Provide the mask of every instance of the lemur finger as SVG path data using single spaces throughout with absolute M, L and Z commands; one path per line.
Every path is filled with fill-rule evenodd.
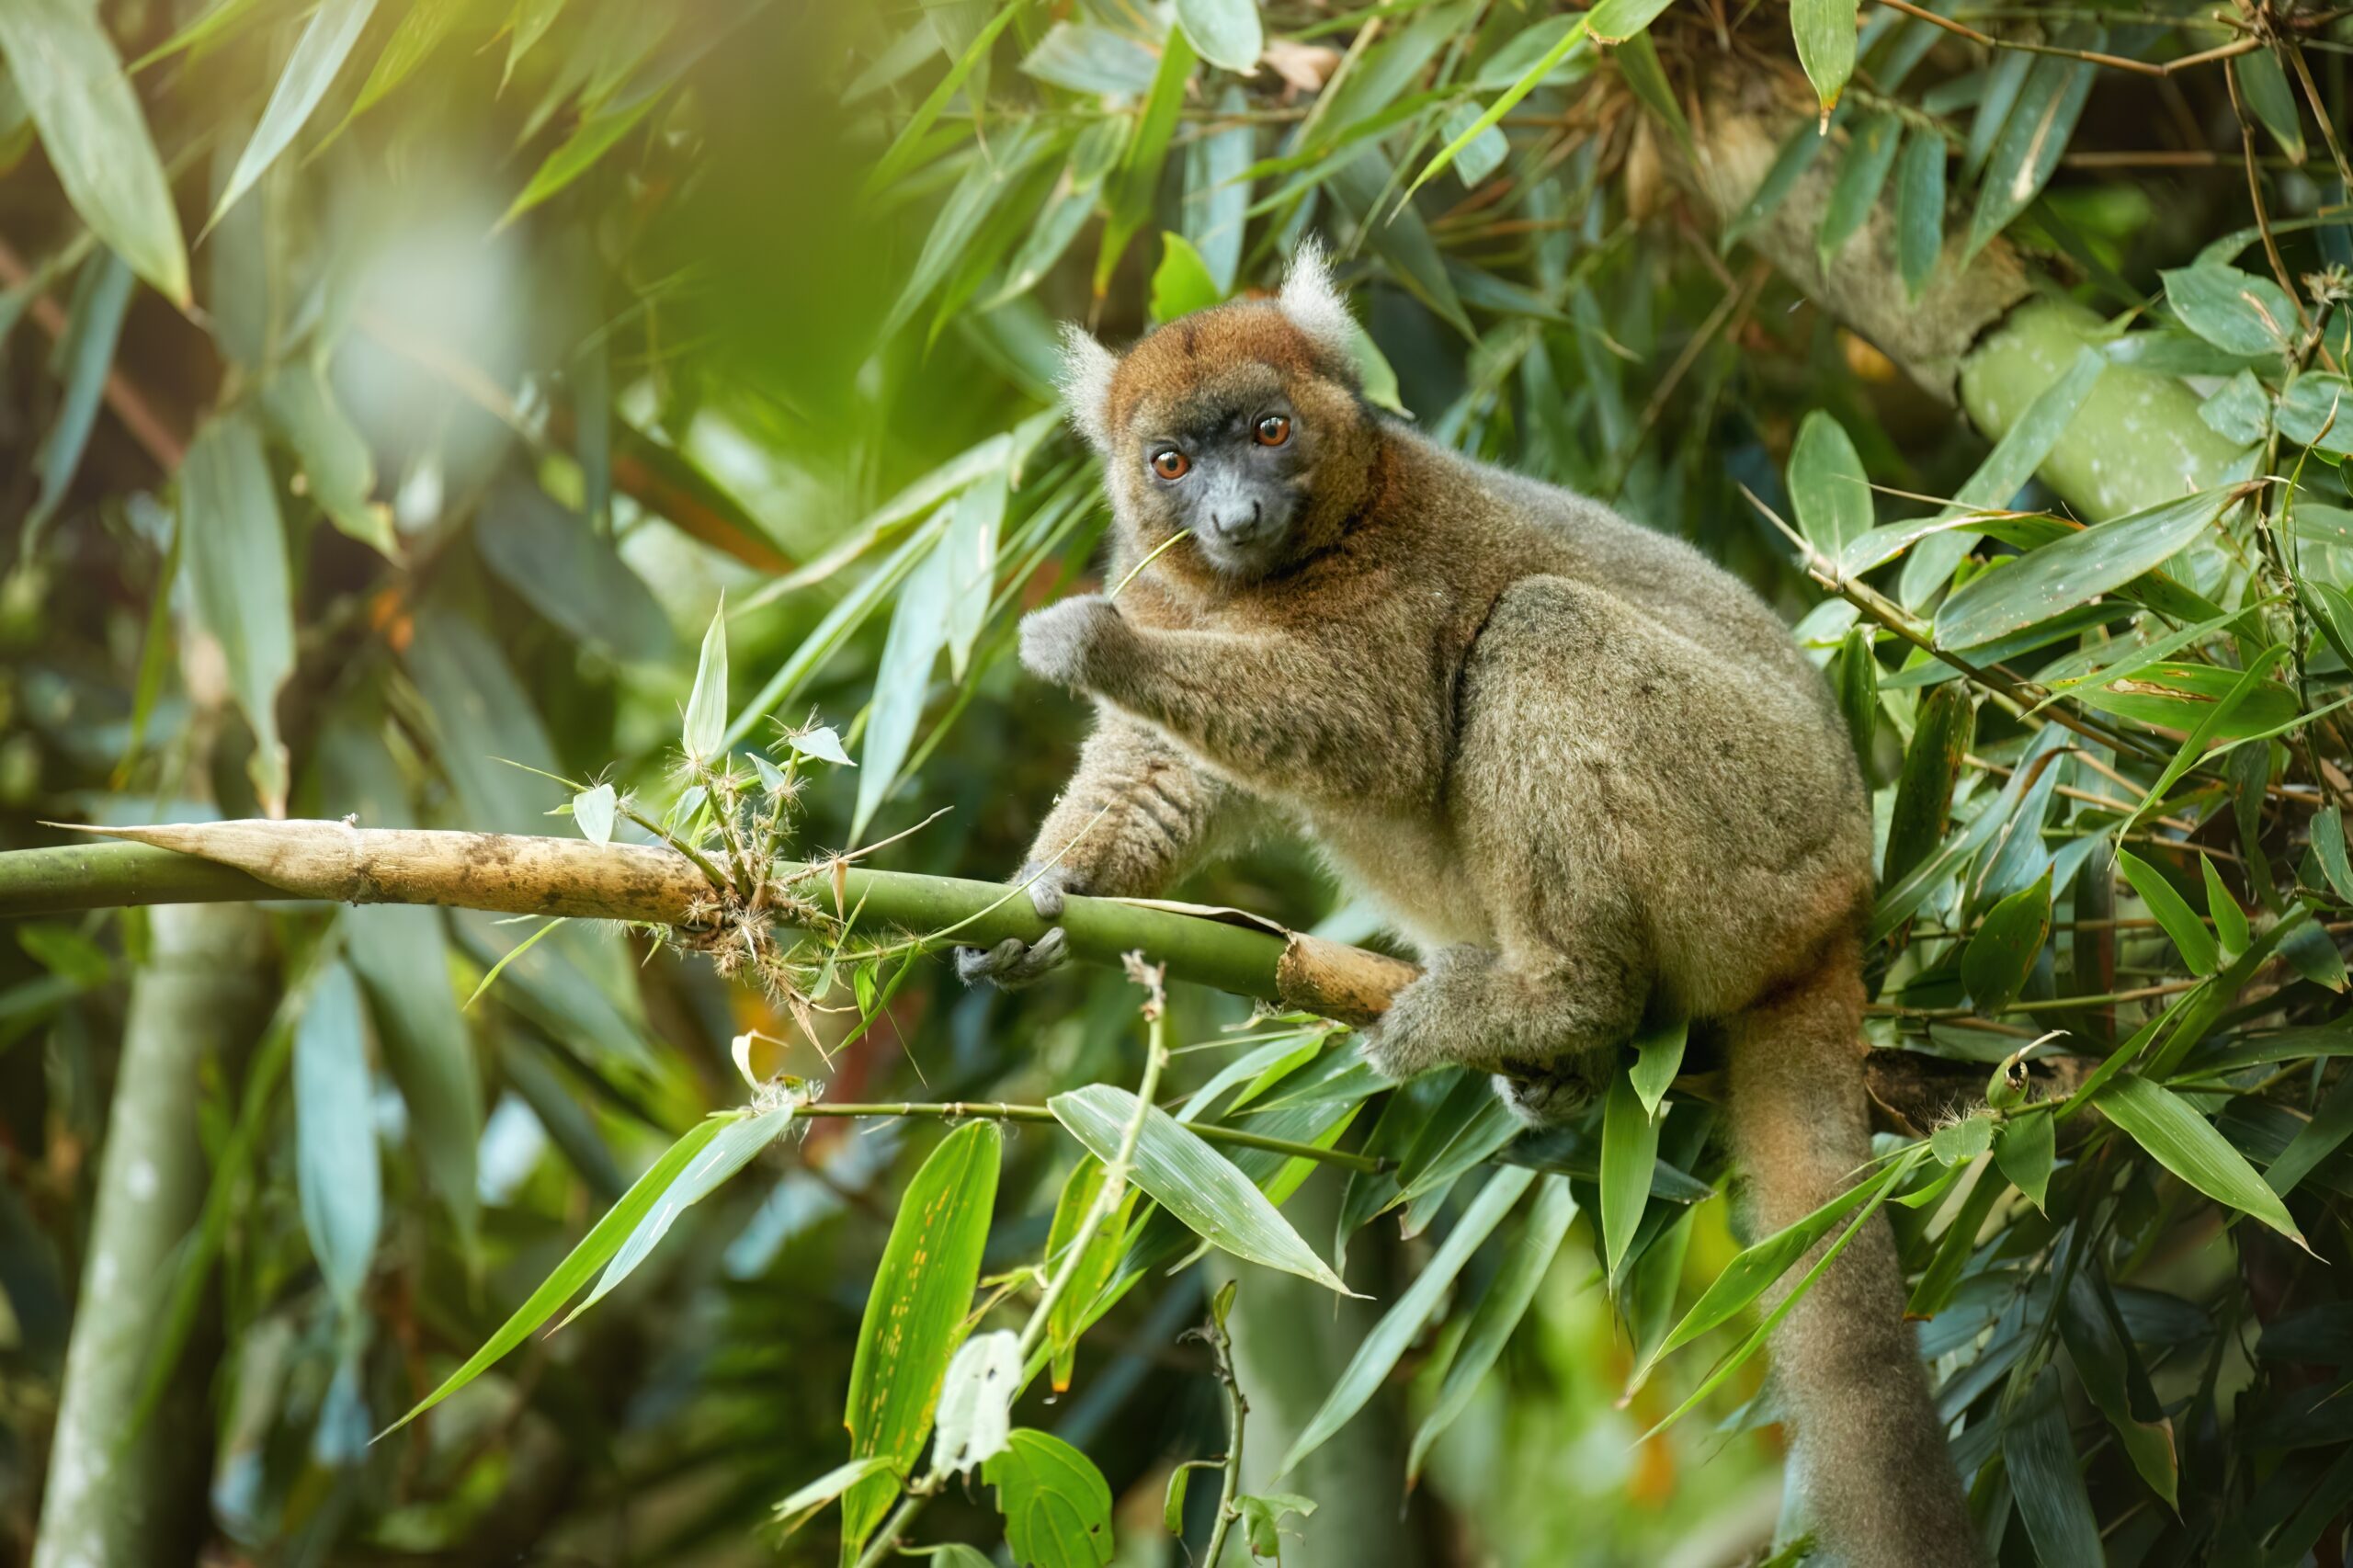
M 1059 967 L 1067 958 L 1067 945 L 1063 931 L 1059 926 L 1051 929 L 1014 960 L 1006 975 L 998 983 L 1010 987 L 1031 983 Z
M 1018 938 L 1009 937 L 987 949 L 961 947 L 955 949 L 955 963 L 959 978 L 967 985 L 984 983 L 1003 984 L 1005 974 L 1024 953 L 1027 947 Z

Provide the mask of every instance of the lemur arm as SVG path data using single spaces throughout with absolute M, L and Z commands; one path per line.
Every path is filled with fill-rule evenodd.
M 1433 733 L 1427 697 L 1413 669 L 1387 668 L 1337 635 L 1312 641 L 1270 631 L 1250 632 L 1139 626 L 1099 596 L 1066 600 L 1024 620 L 1022 661 L 1034 674 L 1088 693 L 1176 737 L 1220 768 L 1292 798 L 1339 795 L 1358 800 L 1427 790 L 1437 778 L 1443 738 Z

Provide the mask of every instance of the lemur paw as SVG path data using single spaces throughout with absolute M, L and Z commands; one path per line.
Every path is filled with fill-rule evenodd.
M 1398 991 L 1383 1016 L 1361 1031 L 1361 1047 L 1365 1060 L 1382 1076 L 1392 1081 L 1404 1081 L 1456 1061 L 1449 1050 L 1450 1033 L 1433 982 L 1438 976 L 1427 973 Z
M 963 948 L 955 949 L 954 960 L 959 977 L 966 985 L 989 984 L 1010 991 L 1029 985 L 1059 967 L 1067 958 L 1065 935 L 1056 926 L 1032 944 L 1026 944 L 1017 937 L 1008 937 L 988 949 Z
M 1037 861 L 1025 863 L 1013 879 L 1015 885 L 1026 885 L 1033 908 L 1040 919 L 1058 921 L 1063 913 L 1065 893 L 1084 892 L 1074 869 L 1065 865 L 1049 865 Z
M 1583 1072 L 1573 1066 L 1558 1063 L 1544 1069 L 1511 1069 L 1493 1074 L 1495 1091 L 1519 1121 L 1531 1128 L 1553 1126 L 1575 1119 L 1597 1097 L 1597 1088 Z
M 1128 629 L 1117 610 L 1105 596 L 1090 595 L 1069 598 L 1024 617 L 1019 628 L 1019 654 L 1022 665 L 1037 677 L 1067 687 L 1083 687 L 1090 684 L 1107 647 Z

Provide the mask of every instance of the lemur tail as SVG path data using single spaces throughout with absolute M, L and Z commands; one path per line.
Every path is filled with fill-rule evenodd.
M 1873 1217 L 1783 1320 L 1770 1343 L 1773 1384 L 1791 1438 L 1791 1472 L 1820 1551 L 1841 1568 L 1973 1568 L 1982 1556 L 1904 1312 L 1905 1291 L 1892 1233 L 1883 1217 Z M 1850 1187 L 1870 1155 L 1870 1132 L 1861 1070 L 1863 991 L 1856 946 L 1840 942 L 1813 973 L 1729 1020 L 1730 1127 L 1754 1235 L 1767 1235 L 1819 1207 Z M 1818 1258 L 1819 1247 L 1788 1273 L 1762 1305 L 1769 1311 Z

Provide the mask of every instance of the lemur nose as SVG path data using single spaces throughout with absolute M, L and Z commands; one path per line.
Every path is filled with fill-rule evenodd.
M 1253 500 L 1247 520 L 1233 520 L 1213 516 L 1211 521 L 1212 529 L 1222 536 L 1249 538 L 1258 531 L 1263 517 L 1263 501 Z

